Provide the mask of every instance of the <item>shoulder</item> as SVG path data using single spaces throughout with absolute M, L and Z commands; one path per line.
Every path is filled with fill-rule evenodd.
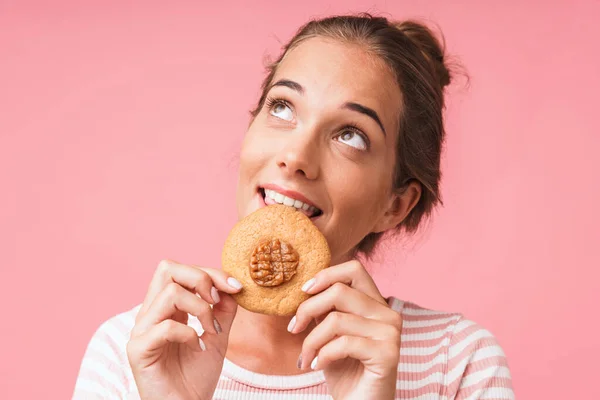
M 92 336 L 88 344 L 80 366 L 73 397 L 75 399 L 113 398 L 117 397 L 122 398 L 127 397 L 130 392 L 135 391 L 135 385 L 127 357 L 126 348 L 132 329 L 135 324 L 135 318 L 141 307 L 141 303 L 131 309 L 116 315 L 101 323 Z
M 445 312 L 428 309 L 412 303 L 393 298 L 388 298 L 388 305 L 402 314 L 403 324 L 401 338 L 401 346 L 400 363 L 398 369 L 398 388 L 402 398 L 419 393 L 444 393 L 446 397 L 469 398 L 487 398 L 510 399 L 514 398 L 512 390 L 511 378 L 505 354 L 497 340 L 487 329 L 458 313 Z
M 434 310 L 419 306 L 419 305 L 390 296 L 387 300 L 389 307 L 401 314 L 403 322 L 402 327 L 402 336 L 409 341 L 421 341 L 425 340 L 430 341 L 435 339 L 442 340 L 449 337 L 457 325 L 463 318 L 462 314 Z
M 101 343 L 109 346 L 116 353 L 122 353 L 124 354 L 127 343 L 129 340 L 131 332 L 135 324 L 135 319 L 138 313 L 141 308 L 141 304 L 140 304 L 124 312 L 115 315 L 102 323 L 97 329 L 91 339 L 89 343 Z
M 489 331 L 477 323 L 463 317 L 456 324 L 453 330 L 448 349 L 448 363 L 447 390 L 449 394 L 459 394 L 463 397 L 478 398 L 483 396 L 501 399 L 514 399 L 511 376 L 506 356 L 496 337 Z

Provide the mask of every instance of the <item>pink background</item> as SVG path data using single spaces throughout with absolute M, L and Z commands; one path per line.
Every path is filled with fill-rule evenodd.
M 350 11 L 380 11 L 397 18 L 416 16 L 438 21 L 446 36 L 450 52 L 460 58 L 472 77 L 469 90 L 459 83 L 451 90 L 448 107 L 448 135 L 443 192 L 446 204 L 420 238 L 402 246 L 391 246 L 372 268 L 382 291 L 432 308 L 461 311 L 494 332 L 507 353 L 518 398 L 599 398 L 598 373 L 599 212 L 600 128 L 598 121 L 600 10 L 598 1 L 552 2 L 345 1 L 343 6 L 324 1 L 234 3 L 97 1 L 93 2 L 0 2 L 0 207 L 2 339 L 0 343 L 0 398 L 69 398 L 85 347 L 100 322 L 141 302 L 154 269 L 162 258 L 219 267 L 221 245 L 236 218 L 234 203 L 238 148 L 262 79 L 262 56 L 277 53 L 281 42 L 310 17 Z

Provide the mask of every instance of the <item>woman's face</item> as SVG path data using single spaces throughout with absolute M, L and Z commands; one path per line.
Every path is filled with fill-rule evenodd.
M 360 47 L 320 38 L 310 38 L 289 52 L 281 63 L 267 92 L 267 100 L 248 129 L 241 151 L 237 198 L 238 214 L 242 218 L 261 207 L 277 202 L 303 209 L 329 241 L 333 264 L 347 260 L 358 243 L 370 232 L 387 230 L 397 223 L 397 197 L 393 194 L 391 185 L 393 176 L 401 94 L 393 75 L 380 61 L 375 59 Z

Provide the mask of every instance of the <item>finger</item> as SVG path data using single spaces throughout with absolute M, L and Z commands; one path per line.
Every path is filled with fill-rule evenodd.
M 183 287 L 176 283 L 171 282 L 158 294 L 145 314 L 142 315 L 134 327 L 135 334 L 138 335 L 147 331 L 154 326 L 167 319 L 171 319 L 175 313 L 180 312 L 196 316 L 200 322 L 204 331 L 212 333 L 217 333 L 212 310 L 208 303 Z
M 377 320 L 390 324 L 401 324 L 401 316 L 396 312 L 392 310 L 385 304 L 380 303 L 364 293 L 359 291 L 344 284 L 337 282 L 324 291 L 304 301 L 299 307 L 292 323 L 290 323 L 290 333 L 297 333 L 303 331 L 310 323 L 313 318 L 317 318 L 331 311 L 335 310 L 354 314 L 365 318 Z
M 374 340 L 362 337 L 350 336 L 342 336 L 331 341 L 321 348 L 317 356 L 309 363 L 310 367 L 314 370 L 327 368 L 331 363 L 348 358 L 356 359 L 367 367 L 372 366 L 376 366 L 378 371 L 386 371 L 397 368 L 399 360 L 399 351 L 390 351 L 389 346 L 384 342 Z
M 347 335 L 349 336 L 364 337 L 375 340 L 387 341 L 399 345 L 400 331 L 395 327 L 375 320 L 371 320 L 351 314 L 334 311 L 328 314 L 321 324 L 314 328 L 308 336 L 304 340 L 301 353 L 301 360 L 312 360 L 323 346 L 338 337 Z
M 372 278 L 360 262 L 356 260 L 352 260 L 338 265 L 332 266 L 321 271 L 303 285 L 302 290 L 309 294 L 316 294 L 330 287 L 337 282 L 343 283 L 366 294 L 380 303 L 385 304 L 386 302 Z
M 223 336 L 227 337 L 231 328 L 234 319 L 238 308 L 237 302 L 234 299 L 230 294 L 223 293 L 221 296 L 221 301 L 213 307 L 212 311 L 214 316 L 220 324 L 225 335 Z
M 141 335 L 131 339 L 127 345 L 127 352 L 130 359 L 136 360 L 136 365 L 141 360 L 145 358 L 153 358 L 154 353 L 163 349 L 166 344 L 173 343 L 179 343 L 186 344 L 192 349 L 196 351 L 206 350 L 206 346 L 198 336 L 196 331 L 191 327 L 173 320 L 167 319 L 154 326 L 149 330 Z
M 217 290 L 227 293 L 238 293 L 241 289 L 241 284 L 236 280 L 223 271 L 210 268 L 204 268 L 177 263 L 169 260 L 164 260 L 159 263 L 147 292 L 146 297 L 138 315 L 139 316 L 143 315 L 147 310 L 154 299 L 164 288 L 168 283 L 175 282 L 193 292 L 198 293 L 202 299 L 212 304 L 216 304 L 220 297 Z
M 229 294 L 223 293 L 221 300 L 219 303 L 212 307 L 212 312 L 217 322 L 220 329 L 220 333 L 215 335 L 210 332 L 201 332 L 201 336 L 206 346 L 212 349 L 218 349 L 224 355 L 228 347 L 229 337 L 233 323 L 238 307 L 237 303 L 233 297 Z

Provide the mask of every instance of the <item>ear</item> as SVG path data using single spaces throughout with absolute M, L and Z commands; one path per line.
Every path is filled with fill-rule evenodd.
M 416 205 L 421 197 L 422 191 L 422 186 L 418 181 L 414 180 L 406 185 L 401 192 L 395 192 L 391 194 L 385 213 L 375 225 L 372 231 L 378 233 L 386 231 L 395 227 L 405 219 Z

